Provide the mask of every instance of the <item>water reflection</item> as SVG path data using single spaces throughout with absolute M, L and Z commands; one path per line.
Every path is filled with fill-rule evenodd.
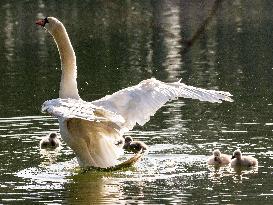
M 28 185 L 18 186 L 17 189 L 27 189 L 32 190 L 47 189 L 63 189 L 67 191 L 66 200 L 67 203 L 82 203 L 88 201 L 94 203 L 108 203 L 112 204 L 124 201 L 124 203 L 143 203 L 147 200 L 144 196 L 146 195 L 145 187 L 148 185 L 157 189 L 155 195 L 161 195 L 166 193 L 161 191 L 163 191 L 165 186 L 170 187 L 174 187 L 176 179 L 183 182 L 185 184 L 195 176 L 201 176 L 205 174 L 205 171 L 200 171 L 200 161 L 202 161 L 203 156 L 176 155 L 163 154 L 159 155 L 150 155 L 145 157 L 141 163 L 138 163 L 136 167 L 124 170 L 113 172 L 104 172 L 94 171 L 82 172 L 76 165 L 76 160 L 48 165 L 43 164 L 37 168 L 35 167 L 31 167 L 18 172 L 16 176 L 31 180 L 33 182 Z M 181 198 L 175 195 L 179 193 L 185 198 L 188 193 L 181 193 L 180 189 L 176 189 L 173 193 L 169 193 L 169 197 L 164 200 L 172 202 L 182 202 Z M 154 202 L 160 201 L 160 198 L 153 198 Z
M 40 153 L 42 158 L 44 159 L 41 163 L 41 165 L 46 166 L 48 166 L 57 162 L 57 158 L 61 153 L 60 154 L 61 147 L 59 147 L 53 150 L 41 149 L 40 148 Z
M 14 52 L 15 42 L 13 34 L 14 34 L 14 26 L 15 26 L 14 22 L 14 18 L 12 15 L 11 6 L 8 2 L 4 7 L 6 9 L 5 20 L 4 28 L 6 40 L 5 38 L 5 47 L 6 51 L 5 54 L 6 58 L 9 62 L 10 64 L 13 60 L 14 56 Z
M 76 176 L 71 177 L 72 182 L 68 184 L 65 188 L 68 190 L 68 194 L 66 203 L 71 204 L 76 204 L 80 203 L 91 202 L 95 204 L 108 203 L 112 204 L 114 203 L 118 203 L 120 198 L 123 194 L 121 184 L 117 181 L 112 179 L 110 174 L 101 173 L 87 172 L 87 173 L 75 175 Z
M 223 183 L 223 179 L 231 178 L 235 183 L 243 183 L 243 181 L 248 180 L 255 174 L 258 174 L 258 167 L 248 167 L 250 168 L 237 167 L 233 168 L 228 165 L 224 166 L 213 166 L 209 165 L 208 167 L 210 171 L 209 175 L 209 179 L 214 183 Z
M 258 173 L 258 168 L 257 166 L 255 167 L 247 167 L 249 168 L 241 167 L 235 167 L 233 168 L 233 172 L 240 176 L 246 175 L 252 173 Z
M 164 69 L 163 74 L 164 72 L 167 74 L 167 78 L 169 82 L 176 81 L 180 78 L 182 61 L 180 52 L 181 48 L 181 38 L 180 31 L 181 33 L 180 22 L 181 9 L 180 6 L 179 1 L 162 1 L 161 3 L 155 2 L 153 3 L 154 11 L 154 21 L 155 29 L 161 31 L 160 33 L 162 41 L 158 43 L 162 43 L 161 47 L 164 47 L 165 54 L 164 58 L 161 58 L 162 66 Z M 156 32 L 155 35 L 159 35 Z

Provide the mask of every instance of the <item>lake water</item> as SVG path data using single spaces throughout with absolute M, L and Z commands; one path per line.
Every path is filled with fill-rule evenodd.
M 230 1 L 193 1 L 187 0 L 175 1 L 87 1 L 11 1 L 1 0 L 0 5 L 0 81 L 0 161 L 0 204 L 9 204 L 162 204 L 273 204 L 273 144 L 272 137 L 273 121 L 272 117 L 273 105 L 272 83 L 273 79 L 273 2 L 269 0 L 257 1 L 238 0 Z M 83 171 L 77 165 L 73 152 L 64 144 L 59 151 L 46 153 L 39 150 L 39 141 L 52 130 L 58 132 L 58 123 L 56 119 L 40 112 L 41 104 L 46 100 L 58 97 L 59 82 L 61 73 L 58 52 L 51 35 L 35 25 L 35 19 L 47 16 L 56 16 L 65 24 L 77 56 L 78 68 L 78 83 L 81 97 L 85 100 L 91 101 L 151 77 L 168 82 L 176 81 L 181 78 L 184 83 L 203 88 L 230 91 L 233 95 L 234 103 L 214 104 L 187 99 L 181 99 L 168 103 L 143 127 L 137 126 L 129 133 L 133 138 L 144 141 L 149 147 L 149 151 L 135 167 L 115 172 Z M 238 172 L 227 166 L 218 170 L 205 164 L 207 159 L 215 147 L 230 155 L 237 148 L 259 160 L 259 168 Z

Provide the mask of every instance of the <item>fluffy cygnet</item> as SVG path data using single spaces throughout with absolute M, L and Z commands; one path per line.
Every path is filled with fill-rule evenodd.
M 217 149 L 213 151 L 213 155 L 209 157 L 208 161 L 207 161 L 209 165 L 226 165 L 230 163 L 231 162 L 231 158 L 230 156 L 225 154 L 221 154 L 220 150 Z
M 258 163 L 257 159 L 251 156 L 242 156 L 242 154 L 240 150 L 236 150 L 236 152 L 235 150 L 232 156 L 231 166 L 235 167 L 236 166 L 244 166 L 248 167 L 257 166 L 258 164 Z
M 146 149 L 147 151 L 148 146 L 144 143 L 140 141 L 133 141 L 132 137 L 127 137 L 126 136 L 125 141 L 123 148 L 124 149 L 128 151 L 131 151 L 135 153 L 141 153 L 145 151 Z
M 60 146 L 61 142 L 60 141 L 57 137 L 57 134 L 55 133 L 50 133 L 49 135 L 44 138 L 40 141 L 40 148 L 43 149 L 54 149 Z

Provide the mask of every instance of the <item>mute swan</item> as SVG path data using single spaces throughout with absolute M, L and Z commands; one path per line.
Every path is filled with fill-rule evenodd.
M 53 37 L 58 48 L 61 62 L 62 74 L 58 99 L 49 100 L 43 103 L 42 107 L 42 111 L 57 117 L 59 122 L 60 132 L 63 139 L 71 149 L 75 152 L 79 165 L 83 167 L 91 166 L 96 167 L 105 168 L 117 165 L 119 163 L 118 158 L 122 152 L 122 144 L 119 143 L 122 139 L 124 132 L 131 130 L 135 124 L 144 125 L 157 110 L 169 101 L 181 97 L 197 99 L 205 101 L 221 103 L 223 101 L 232 101 L 230 92 L 207 90 L 186 85 L 180 82 L 166 83 L 159 81 L 154 78 L 142 81 L 137 85 L 121 90 L 111 95 L 107 95 L 101 99 L 91 102 L 83 101 L 78 94 L 77 81 L 76 82 L 77 74 L 76 57 L 72 46 L 64 25 L 57 19 L 53 17 L 49 17 L 36 21 L 36 24 L 45 28 Z
M 123 148 L 124 149 L 128 151 L 130 151 L 136 153 L 143 153 L 148 148 L 146 144 L 140 141 L 133 141 L 132 137 L 126 137 L 125 140 Z
M 240 150 L 237 150 L 233 152 L 231 164 L 232 167 L 236 167 L 240 166 L 247 167 L 257 166 L 258 164 L 258 163 L 257 159 L 251 156 L 242 156 L 242 154 Z
M 217 149 L 213 151 L 213 155 L 209 157 L 208 162 L 209 165 L 226 165 L 230 163 L 231 159 L 231 157 L 229 155 L 223 154 L 220 152 L 221 151 Z
M 49 148 L 54 149 L 60 146 L 61 143 L 57 137 L 57 134 L 56 133 L 52 133 L 48 136 L 47 136 L 40 141 L 40 147 L 41 149 L 45 149 Z

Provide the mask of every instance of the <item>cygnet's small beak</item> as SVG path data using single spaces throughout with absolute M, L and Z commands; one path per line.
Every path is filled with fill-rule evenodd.
M 39 25 L 43 27 L 44 27 L 46 23 L 45 19 L 40 19 L 35 22 L 37 24 L 35 25 Z
M 234 154 L 231 159 L 234 159 L 235 158 Z

